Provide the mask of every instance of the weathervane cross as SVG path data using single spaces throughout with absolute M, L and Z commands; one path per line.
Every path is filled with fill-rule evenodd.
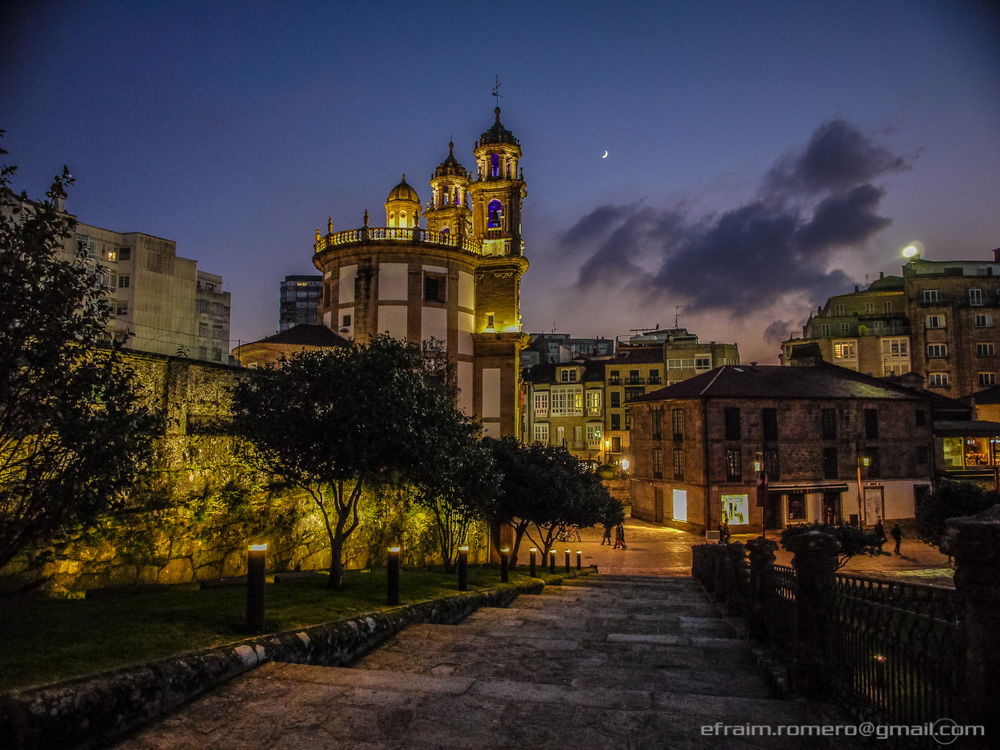
M 491 93 L 497 100 L 497 107 L 499 107 L 499 99 L 503 96 L 500 93 L 501 81 L 500 83 L 499 79 L 497 75 L 495 78 L 495 84 L 494 88 Z

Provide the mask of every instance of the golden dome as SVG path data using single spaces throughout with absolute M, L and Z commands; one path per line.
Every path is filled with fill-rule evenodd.
M 418 195 L 414 188 L 407 183 L 404 174 L 400 183 L 391 190 L 387 198 L 386 202 L 401 201 L 413 202 L 419 204 L 420 200 Z

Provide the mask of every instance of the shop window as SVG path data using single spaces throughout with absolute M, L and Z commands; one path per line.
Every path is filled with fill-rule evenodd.
M 746 525 L 749 521 L 749 506 L 747 494 L 739 494 L 735 495 L 721 495 L 722 513 L 722 520 L 731 525 Z

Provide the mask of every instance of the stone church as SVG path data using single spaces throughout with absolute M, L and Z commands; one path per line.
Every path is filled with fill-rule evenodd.
M 362 343 L 381 333 L 426 346 L 439 341 L 455 366 L 461 408 L 482 422 L 485 436 L 520 435 L 521 423 L 518 382 L 520 352 L 529 338 L 522 332 L 519 310 L 520 281 L 529 264 L 523 253 L 521 218 L 526 186 L 519 163 L 522 153 L 518 140 L 502 125 L 499 106 L 495 109 L 495 122 L 474 143 L 475 174 L 466 170 L 454 155 L 454 143 L 429 180 L 430 198 L 425 204 L 405 178 L 387 194 L 384 226 L 371 225 L 366 211 L 362 227 L 335 232 L 332 219 L 328 220 L 326 235 L 316 232 L 313 261 L 324 277 L 320 313 L 323 324 L 347 339 Z

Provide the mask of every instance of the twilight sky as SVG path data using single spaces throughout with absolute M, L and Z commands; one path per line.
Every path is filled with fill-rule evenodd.
M 0 125 L 10 162 L 21 166 L 14 186 L 39 196 L 64 162 L 78 178 L 67 207 L 87 224 L 166 237 L 204 270 L 221 274 L 233 296 L 231 346 L 276 331 L 279 281 L 287 274 L 315 272 L 310 261 L 313 233 L 331 214 L 337 229 L 359 227 L 364 209 L 381 225 L 385 197 L 404 172 L 426 202 L 429 178 L 453 134 L 458 159 L 471 169 L 473 141 L 492 123 L 494 75 L 502 79 L 502 121 L 521 141 L 527 190 L 524 226 L 529 269 L 522 286 L 524 330 L 615 336 L 636 328 L 678 323 L 708 340 L 739 342 L 743 360 L 775 361 L 779 341 L 800 327 L 812 307 L 882 272 L 899 273 L 899 249 L 912 239 L 924 242 L 927 258 L 988 258 L 1000 240 L 1000 18 L 992 3 L 969 0 L 867 0 L 578 2 L 184 2 L 15 0 L 0 11 Z

